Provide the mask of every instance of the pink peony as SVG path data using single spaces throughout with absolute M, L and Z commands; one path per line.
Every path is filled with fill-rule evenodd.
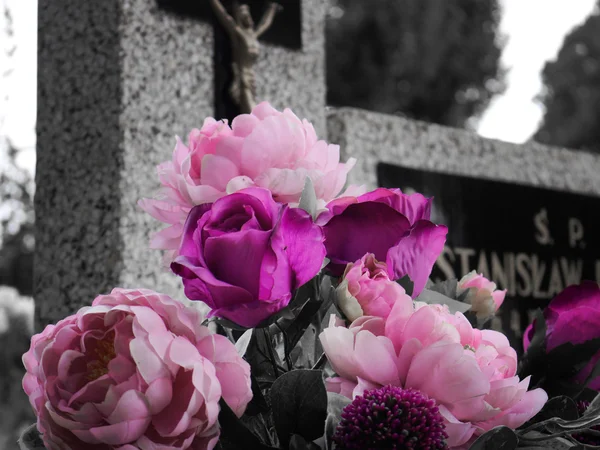
M 472 328 L 462 313 L 451 314 L 446 307 L 439 305 L 413 304 L 409 297 L 398 297 L 386 321 L 379 317 L 362 316 L 346 328 L 334 319 L 320 337 L 326 355 L 338 376 L 326 380 L 328 390 L 353 398 L 363 393 L 365 389 L 372 389 L 388 385 L 416 389 L 436 401 L 445 423 L 449 447 L 454 448 L 460 447 L 484 432 L 500 424 L 516 428 L 538 413 L 547 400 L 547 394 L 541 389 L 527 391 L 529 379 L 519 380 L 516 375 L 517 357 L 504 335 L 490 330 L 480 331 Z
M 90 307 L 85 307 L 55 325 L 48 325 L 42 333 L 33 336 L 30 349 L 22 358 L 27 371 L 22 384 L 38 418 L 37 425 L 47 450 L 102 448 L 125 450 L 166 448 L 173 449 L 213 449 L 219 437 L 219 401 L 222 397 L 237 415 L 241 416 L 252 397 L 249 366 L 238 354 L 233 344 L 201 325 L 203 318 L 196 310 L 188 308 L 165 295 L 146 290 L 114 289 L 111 294 L 98 296 Z
M 347 266 L 340 283 L 336 290 L 338 306 L 344 314 L 348 320 L 352 321 L 364 315 L 371 316 L 376 316 L 386 319 L 397 298 L 406 295 L 404 289 L 397 283 L 389 278 L 386 264 L 376 260 L 374 254 L 367 254 L 357 261 Z
M 323 209 L 326 203 L 339 195 L 345 184 L 347 174 L 356 162 L 354 158 L 345 163 L 340 163 L 339 147 L 318 139 L 312 125 L 306 120 L 300 120 L 289 108 L 282 112 L 275 109 L 266 101 L 255 107 L 251 114 L 243 114 L 234 119 L 230 128 L 225 121 L 216 121 L 212 118 L 207 118 L 200 130 L 195 129 L 190 133 L 187 147 L 178 138 L 172 160 L 158 166 L 159 178 L 162 186 L 156 199 L 141 199 L 139 205 L 154 218 L 171 226 L 154 235 L 150 245 L 154 248 L 172 250 L 177 249 L 187 215 L 193 206 L 210 203 L 223 196 L 251 186 L 263 187 L 271 191 L 276 201 L 297 207 L 307 176 L 313 181 L 319 209 Z
M 475 271 L 472 271 L 463 277 L 458 284 L 458 291 L 459 295 L 468 290 L 466 301 L 472 305 L 471 310 L 476 314 L 478 318 L 484 319 L 493 316 L 502 304 L 505 298 L 506 290 L 497 290 L 496 284 Z

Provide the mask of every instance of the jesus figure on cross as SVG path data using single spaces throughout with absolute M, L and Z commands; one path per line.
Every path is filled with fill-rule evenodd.
M 248 5 L 235 3 L 233 9 L 233 17 L 227 12 L 219 0 L 210 0 L 215 14 L 226 30 L 230 37 L 233 57 L 232 67 L 234 77 L 229 92 L 235 103 L 239 106 L 242 113 L 250 113 L 256 103 L 256 79 L 254 71 L 254 65 L 258 58 L 260 48 L 258 39 L 272 24 L 275 14 L 281 6 L 274 3 L 270 3 L 256 28 Z

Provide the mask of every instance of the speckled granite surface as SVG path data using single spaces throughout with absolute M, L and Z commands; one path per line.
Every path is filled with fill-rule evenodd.
M 166 14 L 158 9 L 154 0 L 109 0 L 84 2 L 73 0 L 39 0 L 39 14 L 37 160 L 35 287 L 37 326 L 56 321 L 92 301 L 97 294 L 109 292 L 114 286 L 150 288 L 183 298 L 179 280 L 162 268 L 160 253 L 148 249 L 148 235 L 162 226 L 140 210 L 135 203 L 140 197 L 152 194 L 158 186 L 154 166 L 170 157 L 177 135 L 184 136 L 213 112 L 213 37 L 211 24 Z M 302 5 L 303 51 L 292 51 L 265 45 L 257 65 L 258 100 L 270 100 L 277 108 L 290 107 L 299 115 L 314 122 L 320 136 L 325 137 L 324 18 L 326 4 L 320 0 L 304 0 Z
M 535 143 L 518 145 L 483 138 L 469 132 L 351 108 L 342 108 L 328 112 L 328 141 L 341 145 L 342 161 L 355 156 L 359 161 L 348 177 L 351 184 L 367 184 L 371 189 L 377 186 L 376 165 L 381 162 L 431 171 L 506 181 L 554 189 L 600 196 L 600 156 L 587 153 L 548 147 Z
M 150 0 L 104 0 L 100 2 L 83 2 L 72 0 L 39 0 L 39 21 L 37 159 L 35 292 L 38 326 L 57 320 L 92 301 L 97 294 L 109 292 L 114 286 L 143 286 L 181 297 L 178 280 L 161 268 L 161 254 L 148 249 L 148 234 L 160 226 L 135 206 L 139 197 L 156 189 L 155 165 L 169 157 L 174 145 L 174 134 L 183 134 L 212 112 L 212 31 L 210 25 L 178 18 L 159 12 Z
M 266 100 L 279 109 L 290 108 L 301 118 L 306 118 L 313 123 L 320 139 L 326 139 L 326 120 L 325 101 L 326 101 L 324 20 L 328 2 L 321 0 L 302 0 L 302 51 L 293 51 L 267 44 L 263 45 L 260 58 L 256 66 L 257 74 L 257 101 Z

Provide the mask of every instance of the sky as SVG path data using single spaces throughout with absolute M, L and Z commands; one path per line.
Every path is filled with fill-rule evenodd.
M 596 0 L 500 0 L 503 12 L 500 28 L 508 40 L 502 55 L 502 64 L 509 70 L 506 79 L 508 87 L 504 94 L 494 99 L 479 121 L 477 132 L 483 136 L 518 143 L 524 142 L 535 132 L 543 114 L 543 107 L 534 100 L 542 88 L 540 73 L 546 60 L 554 59 L 566 34 L 574 27 L 583 22 L 593 9 Z M 13 15 L 14 38 L 12 42 L 0 42 L 1 49 L 7 49 L 14 43 L 16 50 L 13 57 L 8 61 L 3 52 L 0 58 L 0 74 L 12 68 L 11 76 L 0 85 L 0 134 L 7 134 L 17 148 L 23 149 L 20 155 L 19 163 L 33 171 L 35 164 L 36 67 L 37 25 L 37 0 L 0 0 L 8 5 Z M 0 28 L 4 27 L 1 17 Z
M 495 98 L 481 118 L 477 131 L 481 136 L 517 143 L 526 142 L 536 130 L 543 114 L 543 107 L 533 99 L 542 89 L 540 74 L 545 61 L 555 59 L 564 38 L 574 27 L 582 23 L 593 10 L 596 0 L 501 0 L 503 14 L 500 26 L 502 32 L 509 38 L 502 55 L 502 63 L 509 71 L 506 79 L 508 87 L 504 94 Z
M 4 32 L 5 20 L 0 9 L 0 47 L 2 51 L 0 58 L 0 75 L 9 70 L 13 70 L 7 78 L 3 78 L 0 84 L 0 135 L 8 135 L 10 139 L 17 148 L 22 149 L 17 162 L 33 171 L 35 166 L 35 126 L 37 98 L 36 86 L 37 78 L 37 0 L 0 0 L 0 5 L 7 4 L 13 17 L 13 27 L 14 35 L 11 40 L 7 40 Z M 16 49 L 12 57 L 8 59 L 5 54 L 6 49 L 10 48 L 14 45 Z

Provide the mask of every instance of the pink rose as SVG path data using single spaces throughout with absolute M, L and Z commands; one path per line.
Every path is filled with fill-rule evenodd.
M 152 248 L 177 250 L 187 215 L 193 206 L 212 202 L 226 195 L 247 187 L 254 186 L 269 189 L 277 202 L 288 203 L 293 207 L 297 206 L 307 177 L 311 178 L 315 188 L 319 209 L 324 208 L 325 204 L 339 195 L 345 184 L 347 174 L 356 162 L 354 158 L 345 163 L 340 163 L 339 147 L 318 139 L 312 125 L 306 120 L 301 120 L 288 108 L 282 113 L 264 102 L 255 107 L 251 114 L 243 114 L 234 119 L 230 128 L 225 121 L 216 121 L 212 118 L 206 119 L 202 129 L 190 132 L 187 147 L 178 138 L 172 160 L 158 166 L 159 178 L 162 186 L 156 199 L 142 199 L 138 204 L 154 218 L 171 226 L 154 235 L 151 244 Z M 354 188 L 353 192 L 363 192 Z
M 517 362 L 516 355 L 503 334 L 488 330 L 484 331 L 474 330 L 462 313 L 451 314 L 445 306 L 418 303 L 414 307 L 410 298 L 401 297 L 396 302 L 387 318 L 363 316 L 356 320 L 347 328 L 334 319 L 320 336 L 324 351 L 337 376 L 326 380 L 328 390 L 352 398 L 362 394 L 364 390 L 390 385 L 418 390 L 435 400 L 444 419 L 450 449 L 463 446 L 477 436 L 498 425 L 506 425 L 513 428 L 520 426 L 540 411 L 547 400 L 547 394 L 541 389 L 527 391 L 529 379 L 520 381 L 516 375 Z
M 378 261 L 386 261 L 389 277 L 393 280 L 398 280 L 408 275 L 414 285 L 412 296 L 416 298 L 425 286 L 435 262 L 443 249 L 447 232 L 447 227 L 436 225 L 430 221 L 431 200 L 419 194 L 406 195 L 398 189 L 380 188 L 357 197 L 342 197 L 327 204 L 327 210 L 318 216 L 317 223 L 322 225 L 326 240 L 327 256 L 331 261 L 328 268 L 333 275 L 340 276 L 348 263 L 352 263 L 369 253 L 373 253 Z
M 486 278 L 481 274 L 477 274 L 475 270 L 462 277 L 458 284 L 458 294 L 468 291 L 465 301 L 471 304 L 471 310 L 475 313 L 478 318 L 483 319 L 493 316 L 502 304 L 505 298 L 506 290 L 497 290 L 496 284 Z
M 275 202 L 267 189 L 248 188 L 217 200 L 214 204 L 199 205 L 192 210 L 186 223 L 178 256 L 171 266 L 173 271 L 182 278 L 188 299 L 204 301 L 212 310 L 211 314 L 228 319 L 242 326 L 251 328 L 288 305 L 295 290 L 313 278 L 320 271 L 325 255 L 324 239 L 322 231 L 304 210 Z
M 114 289 L 111 294 L 98 296 L 90 307 L 85 307 L 55 325 L 48 325 L 42 333 L 33 336 L 30 349 L 22 358 L 27 371 L 23 381 L 23 387 L 38 418 L 37 425 L 48 450 L 103 448 L 118 448 L 123 450 L 167 448 L 174 449 L 213 449 L 219 437 L 219 401 L 222 397 L 237 415 L 241 416 L 252 397 L 249 366 L 238 354 L 233 344 L 201 325 L 203 318 L 196 310 L 188 308 L 167 296 L 147 290 Z
M 348 264 L 339 285 L 336 289 L 336 294 L 338 305 L 348 320 L 352 321 L 364 315 L 371 316 L 377 316 L 385 319 L 389 314 L 394 304 L 399 297 L 405 296 L 409 298 L 402 287 L 397 283 L 389 278 L 386 264 L 376 260 L 374 254 L 367 254 L 353 264 Z

